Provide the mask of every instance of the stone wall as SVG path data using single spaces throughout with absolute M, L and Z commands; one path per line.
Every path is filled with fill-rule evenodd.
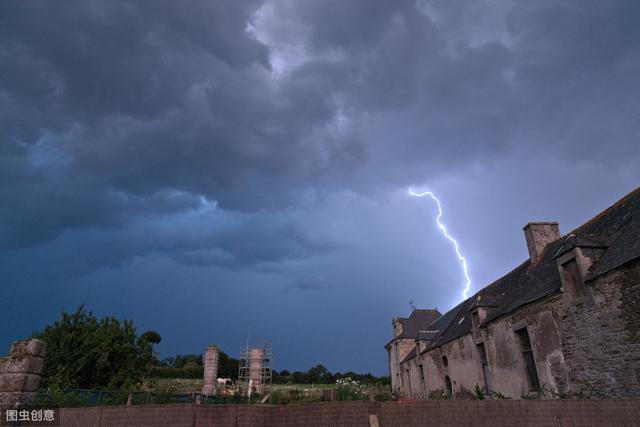
M 453 393 L 456 395 L 470 395 L 473 391 L 476 385 L 483 385 L 480 359 L 471 335 L 466 335 L 457 340 L 444 344 L 440 350 L 440 356 L 441 377 L 444 378 L 447 374 L 452 384 Z M 447 356 L 447 367 L 444 366 L 444 362 L 441 356 Z M 446 391 L 446 387 L 442 381 L 444 390 Z
M 29 339 L 30 340 L 17 341 L 12 344 L 9 356 L 0 358 L 0 405 L 30 404 L 28 403 L 34 403 L 40 380 L 40 375 L 44 362 L 44 358 L 46 350 L 46 344 L 42 341 L 35 339 Z
M 476 333 L 471 333 L 420 355 L 409 363 L 403 364 L 400 368 L 405 380 L 400 388 L 403 394 L 423 398 L 422 385 L 415 382 L 419 377 L 415 366 L 424 365 L 427 396 L 440 396 L 446 391 L 445 376 L 450 378 L 454 395 L 464 395 L 473 391 L 476 385 L 484 388 L 484 378 L 478 344 L 484 343 L 488 359 L 490 388 L 512 398 L 519 398 L 531 393 L 521 346 L 515 331 L 526 327 L 531 341 L 536 369 L 541 388 L 546 392 L 579 395 L 587 397 L 640 397 L 640 259 L 584 284 L 584 294 L 576 297 L 569 292 L 559 292 L 520 308 L 513 313 L 501 317 L 480 328 Z M 442 356 L 447 356 L 448 367 L 443 367 Z M 411 391 L 408 386 L 407 378 L 411 378 Z
M 519 398 L 530 393 L 530 387 L 520 343 L 516 335 L 516 330 L 526 328 L 530 338 L 538 377 L 542 389 L 555 392 L 565 392 L 567 387 L 567 369 L 563 356 L 561 334 L 558 328 L 562 314 L 562 295 L 556 294 L 530 305 L 524 307 L 511 314 L 489 324 L 482 332 L 490 368 L 490 372 L 493 389 L 507 396 L 514 398 Z
M 422 362 L 425 369 L 426 394 L 427 398 L 442 398 L 446 391 L 445 389 L 444 376 L 447 372 L 442 365 L 441 352 L 439 348 L 437 348 L 421 355 Z
M 392 387 L 395 390 L 402 390 L 405 381 L 404 377 L 405 373 L 401 371 L 399 364 L 415 345 L 414 339 L 399 339 L 394 341 L 393 341 L 389 347 L 389 358 L 390 372 Z
M 560 328 L 563 339 L 563 351 L 566 362 L 569 367 L 569 375 L 572 388 L 596 395 L 611 397 L 640 396 L 640 259 L 601 276 L 588 285 L 589 293 L 583 298 L 567 306 Z
M 423 383 L 417 362 L 419 358 L 413 358 L 402 365 L 403 372 L 402 373 L 403 377 L 401 390 L 403 395 L 410 396 L 415 396 L 421 398 L 424 396 L 423 387 Z
M 536 401 L 514 400 L 454 401 L 430 401 L 414 403 L 380 402 L 348 402 L 274 406 L 260 405 L 156 405 L 123 407 L 65 408 L 61 409 L 61 425 L 67 427 L 85 427 L 89 426 L 108 427 L 133 426 L 143 427 L 152 426 L 190 427 L 199 426 L 335 426 L 363 426 L 422 426 L 426 425 L 490 427 L 501 426 L 537 427 L 542 426 L 578 426 L 587 427 L 620 426 L 635 426 L 640 418 L 640 400 L 572 400 Z

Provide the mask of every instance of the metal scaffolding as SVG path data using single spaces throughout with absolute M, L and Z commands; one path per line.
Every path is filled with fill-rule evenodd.
M 240 354 L 238 378 L 237 384 L 241 393 L 249 396 L 254 393 L 262 395 L 271 384 L 272 380 L 272 352 L 270 344 L 267 340 L 261 345 L 251 345 L 248 340 L 246 345 L 242 348 Z

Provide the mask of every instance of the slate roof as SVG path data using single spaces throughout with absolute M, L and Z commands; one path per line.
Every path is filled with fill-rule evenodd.
M 607 247 L 606 244 L 587 237 L 576 236 L 572 234 L 565 238 L 563 243 L 553 257 L 556 258 L 569 251 L 576 247 L 591 248 L 596 248 L 603 249 Z
M 400 363 L 404 363 L 409 360 L 413 358 L 417 355 L 417 351 L 416 347 L 413 347 Z
M 409 317 L 410 318 L 402 318 L 398 319 L 403 324 L 403 331 L 397 338 L 408 338 L 415 339 L 421 330 L 426 330 L 432 322 L 442 315 L 436 310 L 414 309 Z
M 479 291 L 474 295 L 447 312 L 427 327 L 429 331 L 438 331 L 427 336 L 431 342 L 425 351 L 442 345 L 470 333 L 472 326 L 470 309 L 476 306 L 484 306 L 488 310 L 485 323 L 512 312 L 521 307 L 559 291 L 561 287 L 561 280 L 556 263 L 555 257 L 577 246 L 602 249 L 603 253 L 591 267 L 587 274 L 586 281 L 588 283 L 597 277 L 640 257 L 640 188 L 637 188 L 618 202 L 575 230 L 546 246 L 540 256 L 533 262 L 527 260 L 504 276 Z
M 440 317 L 441 317 L 441 313 L 433 309 L 414 309 L 408 318 L 398 318 L 397 320 L 403 324 L 402 333 L 398 336 L 393 338 L 385 347 L 387 347 L 393 340 L 400 339 L 416 339 L 419 335 L 423 335 L 428 329 L 430 324 Z

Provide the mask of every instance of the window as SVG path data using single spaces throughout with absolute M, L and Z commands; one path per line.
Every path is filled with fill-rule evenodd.
M 561 271 L 563 283 L 566 291 L 567 291 L 574 297 L 584 296 L 584 290 L 582 278 L 577 262 L 575 258 L 574 258 L 561 265 Z
M 448 375 L 446 375 L 444 379 L 445 381 L 445 385 L 447 396 L 452 396 L 452 384 L 450 379 Z
M 477 308 L 476 310 L 472 312 L 472 322 L 474 327 L 478 327 L 480 324 L 479 314 Z
M 482 343 L 477 346 L 480 356 L 483 374 L 484 380 L 484 385 L 486 390 L 491 390 L 492 386 L 490 380 L 491 382 L 488 360 L 484 343 Z
M 520 340 L 521 349 L 523 356 L 524 362 L 529 384 L 530 390 L 539 390 L 540 386 L 539 379 L 532 350 L 530 338 L 527 329 L 523 328 L 515 332 Z
M 442 362 L 443 368 L 447 368 L 448 366 L 448 360 L 446 356 L 442 356 Z
M 479 308 L 476 308 L 475 310 L 471 312 L 472 328 L 472 334 L 475 340 L 481 337 L 481 333 L 480 329 L 481 321 Z
M 421 385 L 423 398 L 426 398 L 427 395 L 426 390 L 426 383 L 425 379 L 424 368 L 422 364 L 421 363 L 418 367 L 420 373 L 421 379 Z
M 408 395 L 411 396 L 412 396 L 411 380 L 410 375 L 410 370 L 408 369 L 406 369 L 406 373 L 408 384 Z

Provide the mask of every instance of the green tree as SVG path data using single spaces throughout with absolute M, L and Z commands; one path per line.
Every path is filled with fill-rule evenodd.
M 178 368 L 182 368 L 189 364 L 197 366 L 203 366 L 202 355 L 200 354 L 177 354 L 174 359 L 174 367 Z
M 218 377 L 223 378 L 230 378 L 234 379 L 237 378 L 239 369 L 239 360 L 231 357 L 222 351 L 219 352 L 219 358 Z
M 141 339 L 151 344 L 157 344 L 161 342 L 161 337 L 157 332 L 153 331 L 147 331 L 140 336 Z
M 292 377 L 293 383 L 298 384 L 305 384 L 309 383 L 309 378 L 307 372 L 297 371 L 293 372 Z
M 154 357 L 153 344 L 162 340 L 158 332 L 150 331 L 138 336 L 132 321 L 121 321 L 114 317 L 96 318 L 92 312 L 85 311 L 84 306 L 80 306 L 73 314 L 62 312 L 62 318 L 35 335 L 47 343 L 47 352 L 42 373 L 44 386 L 91 389 L 96 388 L 123 388 L 130 387 L 140 382 L 153 365 Z
M 320 383 L 321 377 L 328 372 L 327 368 L 326 368 L 322 365 L 319 364 L 314 367 L 310 368 L 307 372 L 308 381 L 311 383 Z

